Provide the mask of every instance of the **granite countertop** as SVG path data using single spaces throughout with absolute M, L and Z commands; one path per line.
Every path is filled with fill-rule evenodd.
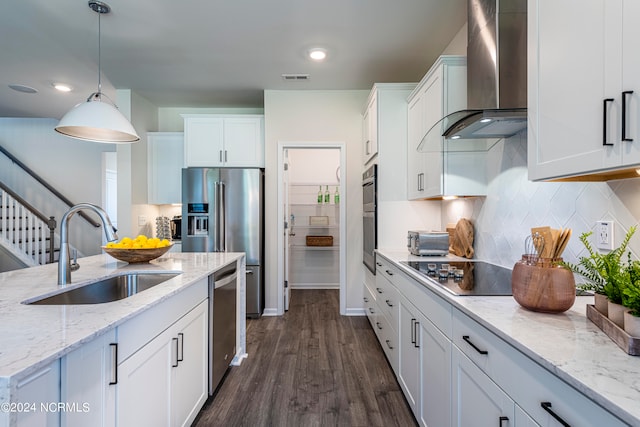
M 148 263 L 130 264 L 118 261 L 106 254 L 98 255 L 79 259 L 80 269 L 72 273 L 72 282 L 67 289 L 100 278 L 116 275 L 124 271 L 133 272 L 177 272 L 181 274 L 163 283 L 122 300 L 107 303 L 83 305 L 27 305 L 20 302 L 39 296 L 58 292 L 60 288 L 57 284 L 57 263 L 36 267 L 0 273 L 0 378 L 7 379 L 17 375 L 24 376 L 55 360 L 140 313 L 174 295 L 223 266 L 244 257 L 243 253 L 169 253 Z
M 537 313 L 524 309 L 510 296 L 454 296 L 399 262 L 418 259 L 406 252 L 378 250 L 379 254 L 393 262 L 396 267 L 417 280 L 442 297 L 533 360 L 626 422 L 632 425 L 640 425 L 640 357 L 628 355 L 586 317 L 586 304 L 593 304 L 593 296 L 577 296 L 573 307 L 564 313 L 556 314 Z

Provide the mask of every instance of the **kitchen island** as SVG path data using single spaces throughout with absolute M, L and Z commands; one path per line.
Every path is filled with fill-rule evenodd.
M 558 314 L 537 313 L 524 309 L 510 296 L 455 296 L 432 280 L 426 278 L 400 262 L 421 259 L 402 251 L 377 250 L 382 262 L 393 268 L 391 280 L 420 288 L 430 296 L 429 301 L 437 300 L 441 316 L 430 319 L 450 340 L 452 348 L 452 394 L 453 398 L 452 425 L 457 425 L 464 410 L 456 406 L 455 399 L 465 394 L 456 388 L 461 376 L 478 369 L 493 380 L 485 383 L 492 387 L 497 383 L 515 402 L 515 419 L 518 426 L 518 409 L 524 408 L 537 424 L 545 424 L 535 417 L 536 410 L 544 417 L 550 416 L 540 406 L 540 402 L 526 406 L 528 402 L 541 398 L 550 391 L 557 390 L 557 403 L 550 409 L 562 412 L 562 404 L 576 406 L 566 411 L 588 414 L 593 402 L 623 422 L 611 425 L 640 425 L 640 357 L 629 356 L 586 317 L 586 304 L 593 304 L 593 296 L 578 296 L 573 306 L 566 312 Z M 411 302 L 428 316 L 435 311 L 430 307 L 420 307 L 420 299 L 414 298 Z M 588 421 L 579 425 L 603 425 L 585 416 Z M 402 384 L 402 365 L 399 378 Z M 478 350 L 489 351 L 482 355 Z M 423 296 L 424 292 L 414 295 Z
M 245 259 L 242 253 L 170 253 L 148 263 L 126 264 L 104 254 L 79 259 L 80 269 L 72 273 L 72 282 L 66 290 L 97 279 L 123 273 L 180 273 L 169 280 L 124 299 L 107 303 L 74 305 L 29 305 L 22 302 L 61 291 L 57 281 L 57 263 L 0 274 L 0 410 L 0 426 L 13 426 L 24 412 L 33 409 L 40 412 L 40 407 L 15 406 L 21 381 L 38 375 L 49 367 L 63 365 L 66 358 L 81 351 L 87 346 L 109 336 L 105 352 L 117 342 L 121 349 L 116 348 L 113 363 L 118 364 L 118 371 L 124 358 L 135 355 L 136 349 L 132 343 L 141 347 L 163 333 L 163 322 L 173 316 L 183 316 L 181 312 L 173 313 L 173 307 L 182 304 L 189 313 L 196 304 L 201 308 L 201 325 L 206 326 L 208 315 L 206 311 L 207 281 L 210 274 L 231 263 L 238 263 L 238 272 L 236 353 L 233 363 L 237 364 L 246 356 L 245 315 Z M 176 345 L 167 349 L 169 357 L 180 358 L 184 350 Z M 186 334 L 181 330 L 173 334 L 182 339 L 182 347 L 187 348 L 194 340 L 187 341 Z M 115 373 L 115 378 L 108 380 L 122 388 L 124 377 Z M 70 365 L 61 369 L 63 379 L 74 367 Z M 59 399 L 64 403 L 65 386 L 62 380 L 62 394 Z M 208 344 L 200 341 L 200 345 L 206 355 Z M 199 333 L 206 342 L 206 330 Z M 93 406 L 90 411 L 97 412 L 100 408 Z M 170 345 L 179 338 L 169 338 Z M 183 361 L 176 358 L 176 365 Z

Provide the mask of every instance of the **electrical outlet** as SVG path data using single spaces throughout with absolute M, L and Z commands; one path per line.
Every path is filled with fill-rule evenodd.
M 597 221 L 595 230 L 596 248 L 604 250 L 614 250 L 614 244 L 613 221 Z

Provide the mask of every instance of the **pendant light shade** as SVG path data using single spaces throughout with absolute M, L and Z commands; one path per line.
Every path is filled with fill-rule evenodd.
M 56 131 L 67 136 L 82 140 L 106 143 L 132 143 L 140 139 L 132 125 L 101 90 L 100 37 L 101 33 L 100 26 L 100 16 L 110 12 L 110 6 L 100 1 L 90 0 L 87 5 L 98 14 L 98 91 L 90 95 L 86 102 L 77 105 L 65 114 L 55 128 Z
M 138 141 L 140 139 L 132 125 L 115 106 L 103 99 L 106 98 L 103 94 L 96 92 L 90 96 L 88 100 L 75 106 L 62 117 L 55 130 L 60 133 L 77 139 L 107 143 L 130 143 Z

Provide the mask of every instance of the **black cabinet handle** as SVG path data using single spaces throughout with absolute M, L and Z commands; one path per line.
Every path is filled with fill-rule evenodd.
M 411 318 L 411 341 L 414 345 L 414 347 L 416 343 L 415 332 L 415 327 L 416 319 Z
M 626 135 L 627 127 L 626 119 L 627 117 L 627 95 L 629 95 L 633 94 L 633 91 L 623 91 L 622 94 L 622 141 L 628 141 L 630 142 L 634 140 L 631 138 L 627 138 L 627 133 Z
M 389 349 L 393 349 L 393 348 L 390 344 L 390 340 L 386 340 L 386 343 Z
M 376 265 L 381 267 L 384 265 L 382 263 L 378 262 L 376 262 Z
M 388 274 L 388 275 L 393 276 L 393 273 L 389 270 L 388 269 L 384 271 Z
M 368 303 L 368 301 L 369 303 L 368 298 L 364 297 L 363 299 L 365 303 Z
M 377 325 L 378 329 L 382 330 L 383 328 L 380 323 L 381 322 L 376 322 L 376 327 Z
M 179 351 L 177 359 L 178 362 L 182 362 L 184 359 L 184 334 L 182 333 L 178 333 L 178 340 L 180 344 Z
M 612 143 L 608 143 L 607 140 L 608 121 L 607 118 L 608 117 L 607 112 L 607 104 L 611 102 L 615 102 L 613 98 L 607 98 L 603 100 L 603 146 L 611 146 L 615 145 Z
M 112 353 L 112 381 L 109 382 L 109 385 L 116 385 L 118 382 L 118 366 L 117 362 L 118 354 L 118 344 L 116 343 L 110 343 L 109 346 L 111 347 Z
M 503 427 L 503 422 L 505 421 L 509 421 L 509 418 L 505 416 L 501 416 L 500 418 L 499 416 L 499 427 Z
M 389 299 L 388 299 L 384 301 L 387 303 L 386 304 L 390 307 L 393 307 L 393 304 L 391 304 Z
M 420 348 L 420 344 L 418 340 L 419 333 L 418 327 L 420 323 L 417 321 L 416 320 L 413 326 L 414 330 L 413 333 L 415 338 L 414 345 L 415 348 Z
M 374 312 L 373 308 L 371 307 L 369 307 L 369 310 L 372 315 Z
M 552 404 L 549 402 L 541 402 L 541 407 L 547 412 L 563 426 L 566 427 L 571 427 L 571 426 L 552 410 Z
M 380 294 L 384 293 L 383 292 L 380 288 L 376 288 L 376 291 Z
M 470 339 L 471 338 L 467 335 L 466 335 L 462 337 L 465 342 L 466 342 L 479 353 L 483 355 L 487 355 L 488 353 L 488 351 L 479 349 Z
M 178 358 L 178 338 L 172 338 L 172 342 L 175 342 L 175 354 L 176 356 L 175 365 L 172 360 L 172 367 L 177 367 L 179 363 Z

